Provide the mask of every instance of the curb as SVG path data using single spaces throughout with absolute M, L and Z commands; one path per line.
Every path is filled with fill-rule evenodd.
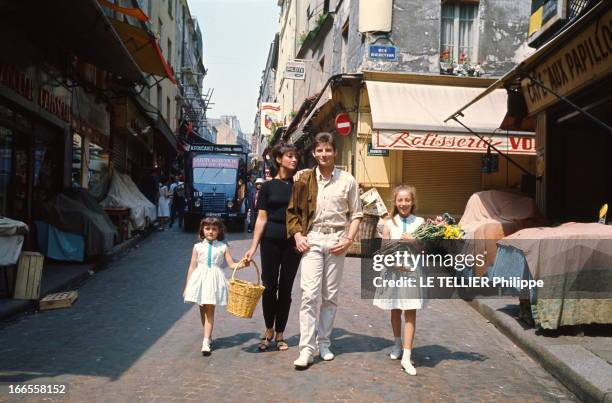
M 81 272 L 63 282 L 56 285 L 45 291 L 45 294 L 57 293 L 72 288 L 77 288 L 97 272 L 106 269 L 109 264 L 116 259 L 122 256 L 129 250 L 144 240 L 156 230 L 151 228 L 123 243 L 116 246 L 109 252 L 94 263 L 92 268 L 88 271 Z M 0 311 L 0 324 L 5 321 L 13 319 L 22 314 L 34 312 L 38 310 L 38 301 L 32 300 L 17 300 L 11 299 L 10 305 L 4 310 Z
M 500 313 L 490 306 L 477 299 L 466 302 L 494 325 L 505 335 L 519 347 L 523 350 L 579 398 L 584 401 L 595 402 L 612 403 L 612 391 L 601 389 L 588 378 L 584 373 L 577 371 L 563 359 L 553 353 L 537 340 L 538 336 L 526 334 L 516 319 L 505 314 Z

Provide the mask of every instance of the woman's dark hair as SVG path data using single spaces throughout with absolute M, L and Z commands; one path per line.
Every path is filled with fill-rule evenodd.
M 217 241 L 223 241 L 225 237 L 225 227 L 222 220 L 218 218 L 214 217 L 206 217 L 200 221 L 200 224 L 198 232 L 199 239 L 202 240 L 206 239 L 203 231 L 205 226 L 216 226 L 218 229 L 218 234 Z
M 276 173 L 280 172 L 280 165 L 277 161 L 277 157 L 282 157 L 285 153 L 290 152 L 294 152 L 297 157 L 298 153 L 297 147 L 293 144 L 289 143 L 279 143 L 273 147 L 271 153 L 271 157 Z

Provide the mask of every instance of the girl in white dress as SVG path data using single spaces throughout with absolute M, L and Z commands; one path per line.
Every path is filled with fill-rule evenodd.
M 420 293 L 416 299 L 413 294 L 419 290 L 407 288 L 387 287 L 377 289 L 373 305 L 385 310 L 391 310 L 391 322 L 395 343 L 389 355 L 391 359 L 402 359 L 401 366 L 409 375 L 416 375 L 416 371 L 410 360 L 415 330 L 416 316 L 416 310 L 423 308 L 423 299 Z M 414 239 L 412 233 L 424 222 L 423 218 L 413 215 L 416 205 L 416 191 L 413 186 L 401 185 L 395 188 L 393 192 L 394 206 L 392 216 L 385 224 L 383 232 L 383 240 L 407 240 Z M 401 276 L 402 272 L 390 267 L 387 273 L 390 277 Z M 403 344 L 401 336 L 402 312 L 405 319 L 404 334 Z M 402 298 L 402 293 L 407 294 L 408 298 Z
M 215 308 L 218 305 L 227 305 L 227 280 L 221 268 L 225 261 L 229 267 L 234 267 L 234 262 L 230 254 L 228 246 L 224 241 L 224 229 L 223 222 L 217 218 L 208 217 L 201 220 L 199 231 L 199 239 L 202 241 L 194 245 L 192 256 L 187 275 L 186 285 L 183 293 L 184 301 L 199 305 L 204 334 L 201 351 L 203 355 L 210 355 L 211 349 L 211 337 L 213 329 Z

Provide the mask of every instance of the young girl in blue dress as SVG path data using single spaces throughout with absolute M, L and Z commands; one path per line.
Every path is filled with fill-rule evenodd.
M 211 339 L 214 322 L 215 307 L 219 305 L 223 306 L 227 304 L 228 287 L 226 278 L 221 267 L 226 262 L 229 267 L 234 267 L 234 261 L 230 254 L 228 245 L 224 242 L 224 224 L 219 218 L 207 217 L 200 222 L 199 235 L 200 242 L 194 245 L 183 296 L 186 303 L 194 303 L 199 305 L 200 313 L 204 334 L 201 351 L 204 356 L 211 355 Z

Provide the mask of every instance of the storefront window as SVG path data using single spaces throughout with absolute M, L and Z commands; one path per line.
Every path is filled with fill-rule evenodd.
M 36 134 L 34 145 L 34 161 L 33 184 L 33 207 L 35 211 L 38 208 L 39 204 L 45 201 L 54 194 L 58 190 L 61 179 L 59 163 L 57 144 L 53 142 L 53 134 L 44 132 L 41 128 Z
M 89 165 L 88 163 L 89 171 L 88 188 L 91 189 L 96 187 L 104 177 L 108 174 L 110 159 L 109 153 L 100 146 L 94 143 L 90 143 L 89 146 Z
M 8 216 L 8 196 L 9 182 L 11 177 L 12 163 L 12 152 L 13 132 L 10 130 L 0 126 L 0 216 Z
M 72 139 L 72 158 L 71 181 L 72 187 L 81 187 L 82 169 L 82 137 L 78 134 L 73 134 Z

